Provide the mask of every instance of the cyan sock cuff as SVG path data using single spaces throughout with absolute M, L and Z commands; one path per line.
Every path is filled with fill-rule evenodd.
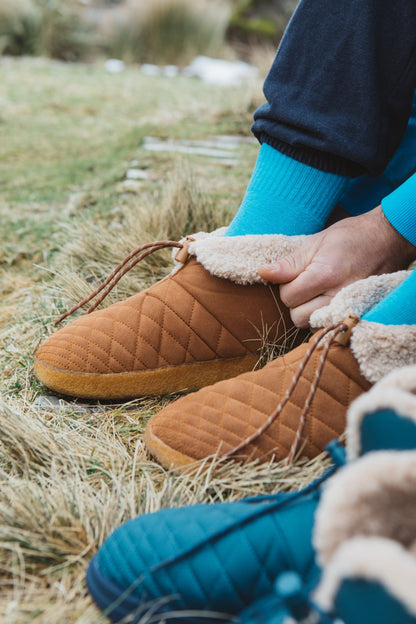
M 381 204 L 384 214 L 393 227 L 405 238 L 411 243 L 416 246 L 416 174 L 413 174 L 409 179 L 382 200 Z
M 350 178 L 318 170 L 284 155 L 267 144 L 263 143 L 260 149 L 255 167 L 243 201 L 225 235 L 231 236 L 245 234 L 284 234 L 288 235 L 309 234 L 320 231 L 324 226 L 329 215 L 350 181 Z
M 389 325 L 412 325 L 416 324 L 416 308 L 415 304 L 416 298 L 416 271 L 413 271 L 406 279 L 379 303 L 363 316 L 363 320 Z

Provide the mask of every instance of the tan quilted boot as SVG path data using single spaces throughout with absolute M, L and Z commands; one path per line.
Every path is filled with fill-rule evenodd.
M 285 356 L 278 358 L 258 371 L 243 374 L 234 379 L 220 382 L 176 401 L 151 418 L 146 429 L 145 438 L 147 447 L 162 465 L 169 468 L 180 469 L 215 454 L 243 459 L 278 460 L 300 454 L 312 458 L 322 451 L 328 442 L 337 437 L 344 431 L 347 408 L 353 400 L 389 371 L 400 366 L 416 362 L 416 329 L 408 326 L 388 326 L 362 321 L 358 318 L 380 300 L 408 275 L 405 270 L 395 274 L 373 277 L 357 282 L 338 293 L 329 306 L 315 312 L 311 319 L 312 325 L 325 328 L 313 336 L 308 344 L 301 345 Z
M 296 332 L 287 310 L 280 301 L 277 287 L 263 284 L 257 274 L 257 266 L 283 256 L 300 245 L 306 237 L 259 236 L 223 237 L 220 231 L 208 235 L 199 233 L 180 250 L 175 249 L 176 265 L 172 274 L 148 289 L 122 302 L 79 318 L 48 338 L 38 351 L 35 360 L 35 374 L 41 382 L 54 391 L 76 397 L 102 399 L 121 399 L 143 395 L 167 393 L 201 387 L 252 369 L 258 360 L 264 330 L 269 329 L 269 336 L 283 341 L 289 333 L 288 349 L 304 340 L 305 334 Z

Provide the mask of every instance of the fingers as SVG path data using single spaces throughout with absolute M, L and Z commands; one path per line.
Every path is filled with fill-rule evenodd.
M 319 296 L 326 294 L 335 294 L 331 292 L 337 285 L 339 272 L 333 266 L 316 262 L 307 267 L 299 276 L 292 281 L 286 284 L 282 284 L 280 288 L 280 296 L 283 303 L 290 308 L 295 308 Z
M 271 283 L 280 284 L 293 280 L 301 272 L 296 265 L 296 261 L 292 255 L 283 259 L 277 263 L 272 265 L 266 265 L 258 267 L 258 272 L 261 277 Z
M 290 314 L 293 322 L 297 327 L 301 328 L 305 328 L 309 326 L 310 317 L 314 311 L 329 304 L 332 298 L 331 296 L 327 295 L 323 295 L 311 300 L 304 304 L 290 310 Z
M 348 246 L 351 256 L 351 244 L 350 237 L 343 235 L 344 227 L 340 233 L 337 224 L 327 230 L 310 237 L 306 243 L 295 252 L 285 257 L 275 264 L 258 267 L 258 272 L 261 277 L 270 282 L 280 284 L 280 296 L 283 303 L 290 309 L 293 322 L 299 327 L 308 327 L 310 314 L 318 308 L 327 305 L 336 292 L 341 288 L 349 275 L 350 262 L 346 256 L 344 239 L 347 238 Z
M 303 272 L 311 262 L 317 248 L 316 241 L 311 240 L 305 245 L 295 252 L 283 258 L 275 264 L 265 265 L 258 268 L 259 275 L 264 279 L 272 283 L 281 284 L 290 282 Z

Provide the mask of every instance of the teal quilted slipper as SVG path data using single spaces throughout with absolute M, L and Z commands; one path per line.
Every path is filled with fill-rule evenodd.
M 322 569 L 322 577 L 318 587 L 313 594 L 313 599 L 323 611 L 347 624 L 416 624 L 416 552 L 415 548 L 416 530 L 416 450 L 407 451 L 379 451 L 370 453 L 340 471 L 331 481 L 323 494 L 315 517 L 314 540 L 318 560 Z
M 305 622 L 316 624 L 416 624 L 416 558 L 413 553 L 416 542 L 416 446 L 416 365 L 396 370 L 381 380 L 368 392 L 357 399 L 349 408 L 347 430 L 347 454 L 349 463 L 327 483 L 315 515 L 314 538 L 318 561 L 323 567 L 323 577 L 316 593 L 308 593 L 301 576 L 287 571 L 277 578 L 273 591 L 252 604 L 240 614 L 239 624 L 292 624 Z
M 335 621 L 345 624 L 416 624 L 416 599 L 414 590 L 416 581 L 416 561 L 415 556 L 395 540 L 377 537 L 357 537 L 345 542 L 337 552 L 326 571 L 324 582 L 320 588 L 320 599 L 325 601 L 325 605 L 333 615 Z
M 98 606 L 115 622 L 129 615 L 129 622 L 136 622 L 150 610 L 154 618 L 148 621 L 159 622 L 163 614 L 169 623 L 182 622 L 188 623 L 230 621 L 250 604 L 272 591 L 276 575 L 285 570 L 297 570 L 310 590 L 319 580 L 319 572 L 314 559 L 311 537 L 314 515 L 320 496 L 321 484 L 337 469 L 334 465 L 319 479 L 302 491 L 247 499 L 240 502 L 198 505 L 175 509 L 167 509 L 141 516 L 122 525 L 105 542 L 90 564 L 87 574 L 88 588 Z M 343 448 L 338 448 L 338 455 L 343 458 Z
M 374 524 L 360 519 L 364 511 L 370 519 L 374 516 L 373 497 L 385 500 L 390 490 L 392 499 L 384 506 L 394 511 L 397 498 L 395 475 L 401 462 L 409 463 L 407 479 L 399 479 L 400 488 L 409 486 L 405 512 L 398 514 L 399 526 L 394 536 L 410 524 L 410 535 L 416 538 L 415 510 L 412 506 L 416 490 L 412 490 L 415 452 L 406 459 L 406 449 L 416 449 L 416 365 L 390 374 L 351 405 L 348 416 L 347 451 L 350 464 L 328 479 L 336 470 L 335 465 L 321 478 L 302 491 L 248 499 L 240 502 L 167 509 L 131 520 L 120 527 L 109 537 L 91 562 L 87 575 L 88 587 L 98 606 L 115 622 L 127 616 L 129 622 L 143 621 L 149 624 L 164 621 L 174 624 L 196 624 L 237 621 L 241 624 L 284 624 L 289 615 L 292 622 L 312 621 L 317 624 L 339 623 L 340 619 L 346 624 L 416 624 L 416 603 L 410 597 L 404 604 L 395 588 L 395 571 L 384 581 L 375 555 L 370 555 L 371 535 L 357 550 L 358 570 L 375 562 L 376 571 L 363 580 L 355 570 L 346 567 L 341 579 L 327 556 L 322 559 L 324 551 L 334 549 L 331 545 L 366 530 Z M 312 592 L 321 577 L 312 545 L 312 530 L 315 521 L 314 544 L 323 566 L 332 600 L 316 600 Z M 343 449 L 333 442 L 329 449 L 336 465 L 343 465 Z M 415 561 L 413 554 L 399 552 L 397 569 L 404 563 L 408 575 L 410 565 L 404 560 Z M 416 586 L 416 564 L 410 587 Z M 387 517 L 384 530 L 388 533 L 391 522 Z M 346 556 L 353 552 L 346 539 Z M 390 460 L 382 452 L 390 448 Z M 375 608 L 377 602 L 385 606 Z
M 387 375 L 353 403 L 349 409 L 347 423 L 347 450 L 348 460 L 352 461 L 369 452 L 388 450 L 416 450 L 416 365 L 399 368 Z

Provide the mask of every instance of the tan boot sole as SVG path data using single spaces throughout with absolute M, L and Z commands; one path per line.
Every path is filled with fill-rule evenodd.
M 253 369 L 259 358 L 255 355 L 251 355 L 240 358 L 235 358 L 228 360 L 216 360 L 150 370 L 132 372 L 101 374 L 70 372 L 45 365 L 41 360 L 35 358 L 34 371 L 37 378 L 50 389 L 61 394 L 88 399 L 117 400 L 149 395 L 167 394 L 192 389 L 198 389 L 222 379 L 227 379 Z
M 146 447 L 150 453 L 164 468 L 169 469 L 174 466 L 175 472 L 183 472 L 191 466 L 193 465 L 200 464 L 201 462 L 170 447 L 157 437 L 153 432 L 151 425 L 149 423 L 145 430 L 144 436 Z

